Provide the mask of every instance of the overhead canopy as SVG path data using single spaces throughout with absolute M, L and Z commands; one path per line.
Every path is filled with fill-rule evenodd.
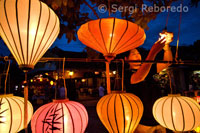
M 136 24 L 126 20 L 114 18 L 105 18 L 101 19 L 90 21 L 82 25 L 78 31 L 78 37 L 81 42 L 87 46 L 102 53 L 105 56 L 115 56 L 118 54 L 128 51 L 137 47 L 143 44 L 146 37 L 144 30 Z

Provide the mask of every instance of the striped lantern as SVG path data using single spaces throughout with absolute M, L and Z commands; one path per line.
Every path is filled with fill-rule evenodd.
M 41 107 L 35 112 L 31 121 L 31 128 L 33 133 L 48 133 L 52 132 L 61 133 L 84 133 L 88 123 L 88 115 L 86 110 L 84 106 L 77 102 L 71 101 L 67 100 L 69 99 L 66 99 L 62 100 L 55 100 L 52 102 Z
M 0 0 L 0 33 L 2 38 L 11 52 L 18 64 L 20 68 L 27 69 L 33 68 L 34 66 L 44 54 L 52 44 L 57 37 L 59 32 L 60 28 L 59 20 L 57 16 L 47 5 L 43 3 L 38 0 Z
M 140 99 L 136 96 L 130 93 L 118 92 L 112 92 L 112 93 L 105 96 L 101 98 L 97 104 L 97 113 L 100 119 L 104 125 L 107 129 L 109 133 L 133 133 L 139 123 L 143 113 L 143 105 Z
M 153 107 L 153 113 L 154 117 L 160 125 L 161 125 L 171 130 L 176 131 L 181 131 L 181 132 L 185 131 L 189 131 L 194 129 L 200 125 L 200 107 L 197 102 L 193 99 L 188 97 L 182 96 L 178 94 L 176 95 L 171 94 L 167 96 L 161 98 L 156 101 Z
M 11 95 L 13 94 L 10 94 L 6 95 L 0 95 L 0 133 L 14 133 L 18 132 L 24 128 L 24 115 L 23 117 L 24 111 L 24 98 L 23 98 L 16 96 Z M 30 121 L 33 113 L 33 108 L 30 102 L 28 102 L 28 122 Z

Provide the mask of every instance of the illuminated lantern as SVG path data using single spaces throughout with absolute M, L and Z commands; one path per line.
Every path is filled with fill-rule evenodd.
M 84 133 L 88 123 L 88 115 L 86 110 L 84 106 L 77 102 L 71 101 L 67 100 L 69 99 L 66 99 L 62 100 L 55 100 L 52 102 L 41 107 L 35 112 L 31 121 L 31 128 L 33 133 L 48 133 L 52 132 L 59 133 Z
M 102 53 L 107 61 L 106 64 L 107 87 L 107 89 L 108 95 L 111 91 L 110 85 L 109 64 L 112 59 L 113 60 L 116 55 L 130 50 L 135 48 L 143 44 L 146 37 L 144 30 L 140 27 L 138 25 L 126 20 L 114 18 L 102 18 L 104 19 L 99 19 L 91 21 L 88 22 L 82 25 L 78 31 L 78 37 L 81 42 L 87 46 Z
M 18 64 L 20 68 L 30 69 L 34 67 L 34 66 L 44 54 L 52 44 L 57 37 L 59 30 L 59 20 L 57 16 L 47 5 L 43 3 L 38 0 L 0 0 L 0 33 L 2 38 L 11 52 Z
M 153 107 L 153 114 L 158 123 L 164 127 L 174 131 L 180 131 L 180 132 L 193 130 L 194 129 L 198 126 L 200 125 L 200 107 L 196 101 L 194 99 L 187 97 L 179 95 L 171 95 L 173 94 L 166 96 L 161 98 L 156 101 Z
M 143 105 L 140 99 L 136 96 L 130 93 L 116 92 L 112 92 L 112 93 L 105 96 L 101 98 L 97 104 L 97 113 L 100 119 L 104 125 L 107 129 L 109 133 L 133 133 L 139 123 L 143 113 Z
M 24 128 L 24 119 L 23 115 L 24 111 L 24 98 L 23 98 L 16 96 L 11 95 L 13 94 L 9 94 L 7 95 L 0 95 L 0 132 L 3 133 L 14 133 L 18 132 Z M 33 112 L 33 108 L 30 102 L 28 102 L 28 124 L 31 119 Z

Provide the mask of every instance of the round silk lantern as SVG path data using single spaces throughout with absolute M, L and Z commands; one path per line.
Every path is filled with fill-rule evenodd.
M 166 96 L 161 98 L 156 101 L 153 107 L 153 113 L 154 117 L 160 125 L 161 125 L 171 130 L 176 131 L 180 131 L 180 132 L 193 130 L 194 129 L 200 125 L 200 107 L 196 101 L 194 99 L 187 97 L 179 95 L 171 95 L 173 94 Z
M 141 101 L 138 97 L 133 94 L 129 93 L 117 92 L 112 92 L 112 93 L 105 96 L 101 98 L 97 104 L 97 113 L 100 119 L 104 125 L 107 129 L 109 133 L 133 133 L 135 129 L 138 125 L 142 116 L 143 112 L 143 105 Z
M 33 133 L 48 133 L 52 132 L 59 133 L 84 133 L 88 123 L 88 115 L 86 110 L 84 106 L 77 102 L 71 101 L 67 100 L 69 99 L 66 99 L 62 100 L 55 100 L 52 102 L 41 107 L 35 112 L 31 121 L 31 128 Z
M 0 0 L 0 33 L 2 38 L 11 52 L 18 64 L 20 68 L 27 69 L 33 68 L 34 66 L 44 54 L 52 44 L 56 38 L 59 32 L 60 27 L 59 20 L 57 16 L 47 5 L 43 3 L 38 0 Z
M 9 94 L 7 95 L 0 95 L 0 132 L 3 133 L 15 133 L 23 129 L 24 127 L 24 115 L 23 117 L 24 109 L 24 99 L 20 97 L 16 96 L 11 95 L 13 94 Z M 28 122 L 30 121 L 33 113 L 33 108 L 30 102 L 28 102 Z

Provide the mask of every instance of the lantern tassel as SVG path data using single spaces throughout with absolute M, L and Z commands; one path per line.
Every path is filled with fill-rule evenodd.
M 109 68 L 109 63 L 111 62 L 107 61 L 106 62 L 106 72 L 107 86 L 107 93 L 110 94 L 111 93 L 110 82 Z

